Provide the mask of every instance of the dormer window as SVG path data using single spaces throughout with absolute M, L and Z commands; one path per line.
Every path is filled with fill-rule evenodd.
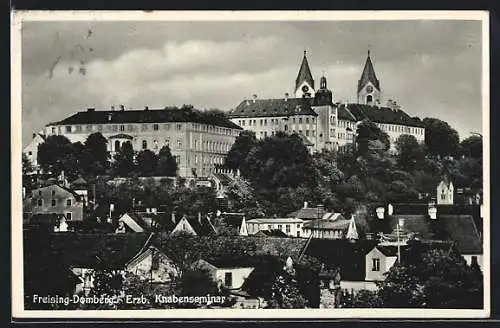
M 380 259 L 378 258 L 373 258 L 372 261 L 372 271 L 376 271 L 376 272 L 380 271 Z

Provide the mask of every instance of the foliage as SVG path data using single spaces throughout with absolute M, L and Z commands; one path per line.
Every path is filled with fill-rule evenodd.
M 434 118 L 424 118 L 422 121 L 425 127 L 425 142 L 428 153 L 439 158 L 456 155 L 459 144 L 459 137 L 457 131 L 454 129 L 447 123 L 441 120 Z
M 22 174 L 25 175 L 29 173 L 33 172 L 34 168 L 32 163 L 25 153 L 23 153 L 22 156 Z
M 136 164 L 136 171 L 142 176 L 152 176 L 156 172 L 158 163 L 158 158 L 155 153 L 148 149 L 144 149 L 139 152 L 138 153 L 135 160 Z
M 172 156 L 171 151 L 168 145 L 161 147 L 158 155 L 157 174 L 161 176 L 174 176 L 177 174 L 178 166 L 176 161 L 174 157 Z
M 135 170 L 135 165 L 134 160 L 135 154 L 131 143 L 127 141 L 127 142 L 123 143 L 119 150 L 118 150 L 114 156 L 113 169 L 115 175 L 125 177 L 127 176 Z
M 295 270 L 286 268 L 279 272 L 275 279 L 275 280 L 271 287 L 271 295 L 267 308 L 284 309 L 288 309 L 305 308 L 307 301 L 300 291 L 298 283 L 295 277 Z
M 43 170 L 52 172 L 55 175 L 59 175 L 63 170 L 68 178 L 76 178 L 78 174 L 78 157 L 75 151 L 80 147 L 71 143 L 68 138 L 60 135 L 51 135 L 46 138 L 45 142 L 38 146 L 38 156 L 37 161 Z
M 257 140 L 254 131 L 243 130 L 235 140 L 233 145 L 227 155 L 225 161 L 225 167 L 235 170 L 239 169 L 246 173 L 245 161 L 252 148 L 257 145 Z
M 397 160 L 397 164 L 399 168 L 408 172 L 411 172 L 421 164 L 424 158 L 424 150 L 413 135 L 402 135 L 396 140 Z
M 376 124 L 368 120 L 364 120 L 359 124 L 357 128 L 356 141 L 357 154 L 360 155 L 364 154 L 371 148 L 381 148 L 384 150 L 388 150 L 390 146 L 390 142 L 389 137 L 386 133 L 379 129 Z M 379 146 L 370 142 L 373 141 L 378 141 L 383 144 Z
M 480 158 L 482 158 L 482 148 L 483 146 L 482 141 L 482 137 L 475 135 L 473 135 L 463 140 L 460 144 L 460 151 L 462 156 L 479 159 Z

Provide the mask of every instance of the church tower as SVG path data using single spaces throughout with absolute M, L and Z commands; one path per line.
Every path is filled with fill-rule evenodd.
M 362 104 L 373 105 L 380 104 L 381 91 L 380 87 L 380 83 L 376 76 L 375 72 L 370 56 L 370 51 L 368 51 L 368 55 L 365 64 L 360 80 L 358 82 L 358 88 L 357 92 L 358 98 L 358 103 Z
M 295 97 L 298 98 L 307 97 L 305 98 L 310 98 L 315 96 L 314 82 L 309 66 L 305 50 L 303 58 L 296 80 L 295 85 Z

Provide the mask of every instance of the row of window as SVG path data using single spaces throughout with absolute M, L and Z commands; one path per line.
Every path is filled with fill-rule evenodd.
M 248 122 L 248 126 L 257 126 L 257 124 L 260 126 L 267 126 L 268 124 L 268 119 L 240 119 L 242 120 L 238 120 L 238 125 L 243 126 L 245 126 Z M 307 124 L 311 123 L 315 123 L 316 120 L 315 117 L 310 117 L 312 118 L 307 117 L 303 119 L 302 117 L 297 118 L 292 116 L 291 120 L 294 125 L 296 123 L 301 124 L 304 122 Z M 270 120 L 269 118 L 269 125 L 278 125 L 279 123 L 279 119 L 275 118 L 271 118 Z
M 387 124 L 377 124 L 379 128 L 383 131 L 392 132 L 405 133 L 409 133 L 418 135 L 422 135 L 424 134 L 424 130 L 423 128 L 419 128 L 406 126 Z
M 90 124 L 86 125 L 68 125 L 64 126 L 64 133 L 80 133 L 85 132 L 89 133 L 96 132 L 126 132 L 147 131 L 158 131 L 161 129 L 167 131 L 174 130 L 179 131 L 183 131 L 183 125 L 189 126 L 181 123 L 167 123 L 163 124 L 153 123 L 154 124 L 145 123 L 143 124 L 102 124 L 94 125 Z M 237 135 L 239 131 L 211 125 L 193 123 L 192 126 L 194 130 L 229 135 Z M 61 133 L 61 126 L 57 127 L 51 127 L 51 134 Z
M 195 139 L 193 144 L 192 145 L 192 149 L 196 150 L 200 150 L 214 152 L 222 152 L 227 153 L 230 149 L 232 145 L 229 143 L 206 140 L 208 141 L 200 141 Z
M 42 207 L 43 205 L 43 199 L 38 199 L 36 203 L 38 207 Z M 57 199 L 51 199 L 51 205 L 52 207 L 56 207 L 57 205 Z M 67 199 L 66 202 L 66 206 L 68 207 L 72 206 L 72 199 Z

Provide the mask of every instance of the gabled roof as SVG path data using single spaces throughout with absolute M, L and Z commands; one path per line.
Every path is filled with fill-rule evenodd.
M 358 92 L 362 90 L 362 89 L 367 83 L 371 82 L 376 89 L 380 91 L 380 85 L 379 81 L 376 76 L 375 72 L 370 56 L 370 52 L 368 52 L 368 54 L 362 74 L 360 79 L 358 82 Z
M 482 240 L 478 230 L 475 225 L 473 218 L 469 215 L 441 215 L 437 218 L 442 222 L 443 229 L 447 234 L 449 238 L 457 243 L 457 247 L 461 254 L 482 254 L 483 251 Z
M 311 107 L 311 100 L 306 98 L 278 98 L 276 99 L 264 99 L 244 100 L 234 109 L 229 114 L 229 118 L 252 117 L 262 117 L 283 116 L 306 115 L 318 116 L 318 115 Z
M 295 90 L 296 91 L 305 80 L 314 90 L 314 80 L 311 73 L 306 54 L 306 51 L 304 51 L 304 54 L 300 68 L 296 79 Z
M 286 233 L 285 234 L 282 230 L 276 229 L 272 229 L 268 230 L 261 230 L 255 234 L 255 236 L 270 237 L 288 237 Z
M 72 184 L 70 184 L 72 188 L 76 186 L 87 186 L 87 181 L 80 176 L 81 177 L 79 177 L 75 180 L 70 183 Z
M 41 189 L 44 189 L 54 187 L 54 186 L 63 190 L 69 193 L 74 196 L 77 201 L 80 201 L 81 197 L 81 196 L 77 194 L 74 190 L 71 189 L 60 185 L 56 183 L 51 183 L 51 184 L 34 189 L 31 191 L 37 191 Z
M 53 233 L 55 234 L 33 235 L 25 234 L 25 247 L 34 254 L 38 252 L 46 253 L 52 260 L 70 267 L 91 268 L 123 269 L 127 262 L 148 247 L 151 241 L 152 234 L 146 233 L 122 234 L 98 234 L 94 233 L 90 234 L 78 233 Z M 46 249 L 38 249 L 42 243 Z
M 306 255 L 312 256 L 317 258 L 324 263 L 327 268 L 340 268 L 340 275 L 342 280 L 357 281 L 363 281 L 365 278 L 365 255 L 376 246 L 377 241 L 373 240 L 360 240 L 353 242 L 343 239 L 311 239 L 311 240 L 305 251 Z
M 189 122 L 205 124 L 235 129 L 241 129 L 239 126 L 233 123 L 226 118 L 220 115 L 215 115 L 202 112 L 196 112 L 188 109 L 176 108 L 168 108 L 164 109 L 132 110 L 117 110 L 113 111 L 107 110 L 99 110 L 79 112 L 58 122 L 52 123 L 48 125 L 90 124 L 109 124 L 132 123 L 156 123 L 179 122 Z
M 314 229 L 329 230 L 346 230 L 349 228 L 350 220 L 345 219 L 342 215 L 341 217 L 327 218 L 318 219 L 307 222 L 304 224 L 304 228 Z
M 189 217 L 191 218 L 186 218 L 186 219 L 194 230 L 197 236 L 209 236 L 216 235 L 216 230 L 207 217 L 203 217 L 199 218 L 195 217 Z
M 379 245 L 375 247 L 386 256 L 390 257 L 394 257 L 397 256 L 398 252 L 398 247 L 396 246 L 391 246 Z
M 296 218 L 307 220 L 322 218 L 326 211 L 324 208 L 314 208 L 309 207 L 305 208 L 302 208 L 291 213 L 287 214 L 287 217 L 291 217 Z
M 424 127 L 423 123 L 418 118 L 409 116 L 407 113 L 400 109 L 392 109 L 388 107 L 373 106 L 364 104 L 349 103 L 347 104 L 337 104 L 339 119 L 354 121 L 358 122 L 367 119 L 373 122 L 380 123 L 400 125 L 416 127 Z

